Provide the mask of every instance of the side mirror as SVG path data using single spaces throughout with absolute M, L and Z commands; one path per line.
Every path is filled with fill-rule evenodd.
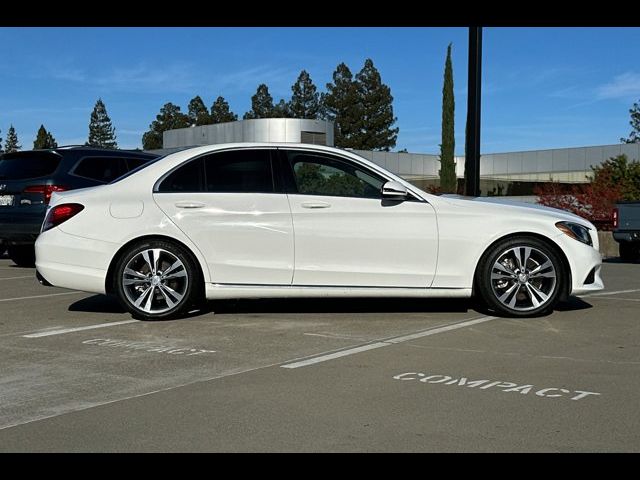
M 388 199 L 402 200 L 406 199 L 408 195 L 408 191 L 406 187 L 400 183 L 395 181 L 388 181 L 383 185 L 382 190 L 382 197 Z

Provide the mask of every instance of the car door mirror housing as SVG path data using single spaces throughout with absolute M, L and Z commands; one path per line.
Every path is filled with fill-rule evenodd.
M 383 185 L 382 190 L 382 197 L 388 199 L 394 199 L 403 200 L 408 197 L 408 191 L 406 187 L 400 183 L 395 181 L 388 181 Z

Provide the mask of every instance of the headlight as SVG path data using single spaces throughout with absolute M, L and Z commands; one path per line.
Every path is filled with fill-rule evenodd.
M 593 246 L 592 240 L 589 231 L 590 229 L 586 227 L 579 224 L 563 221 L 555 224 L 557 228 L 567 235 L 574 239 L 586 244 L 590 246 Z

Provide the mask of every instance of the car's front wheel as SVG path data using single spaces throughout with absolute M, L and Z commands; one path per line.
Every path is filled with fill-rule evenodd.
M 499 242 L 486 252 L 479 265 L 477 273 L 476 284 L 481 297 L 489 308 L 501 315 L 522 317 L 542 315 L 551 311 L 559 299 L 565 280 L 564 266 L 555 251 L 545 242 L 533 237 L 518 237 Z
M 160 240 L 142 241 L 128 249 L 120 256 L 114 271 L 115 291 L 120 302 L 134 317 L 149 320 L 157 320 L 177 317 L 183 314 L 196 303 L 201 286 L 197 268 L 191 255 L 182 246 L 169 242 Z

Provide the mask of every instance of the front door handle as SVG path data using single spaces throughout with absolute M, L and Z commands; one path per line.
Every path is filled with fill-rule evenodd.
M 304 208 L 313 209 L 328 208 L 332 205 L 331 204 L 324 202 L 304 202 L 300 205 Z
M 202 208 L 206 206 L 204 203 L 198 202 L 192 202 L 184 201 L 175 203 L 176 208 L 190 209 L 193 209 Z

